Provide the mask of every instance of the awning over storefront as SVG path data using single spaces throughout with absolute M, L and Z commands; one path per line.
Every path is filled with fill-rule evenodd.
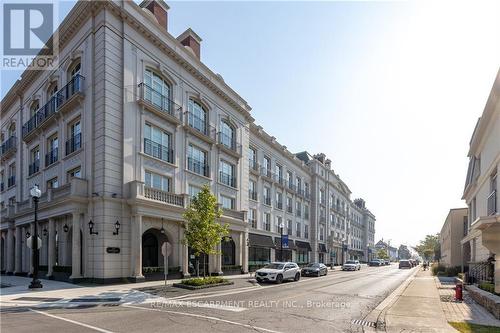
M 305 249 L 309 251 L 312 251 L 312 249 L 309 243 L 310 242 L 297 241 L 299 240 L 295 241 L 295 244 L 297 248 Z
M 249 233 L 249 246 L 252 247 L 257 247 L 272 248 L 276 247 L 271 236 L 262 235 Z
M 319 243 L 318 246 L 318 251 L 321 253 L 326 253 L 327 251 L 325 244 L 323 244 Z
M 294 241 L 289 239 L 288 242 L 288 248 L 283 247 L 283 250 L 289 249 L 290 250 L 296 250 L 296 245 L 295 247 Z M 281 242 L 281 237 L 275 237 L 275 247 L 278 251 L 279 250 L 281 249 L 280 245 L 281 247 L 280 240 Z

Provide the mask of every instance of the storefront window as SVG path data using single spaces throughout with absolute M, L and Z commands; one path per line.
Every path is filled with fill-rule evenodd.
M 249 247 L 249 265 L 261 265 L 266 264 L 270 262 L 270 249 L 268 248 L 254 247 Z
M 308 250 L 304 249 L 298 249 L 297 252 L 297 263 L 302 264 L 307 263 L 309 262 L 308 253 L 309 253 Z

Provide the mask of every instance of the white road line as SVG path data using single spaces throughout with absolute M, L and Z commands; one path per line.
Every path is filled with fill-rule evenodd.
M 274 333 L 281 333 L 281 332 L 264 328 L 236 322 L 215 317 L 196 314 L 182 312 L 176 311 L 165 310 L 150 308 L 145 308 L 137 306 L 127 305 L 122 305 L 125 307 L 134 308 L 142 310 L 151 311 L 161 312 L 187 316 L 204 319 L 222 322 L 237 326 L 248 328 L 254 330 L 265 332 Z
M 53 318 L 72 323 L 76 325 L 82 326 L 93 330 L 104 333 L 114 333 L 114 332 L 97 327 L 83 323 L 69 319 L 51 314 L 45 312 L 32 309 L 30 309 L 30 311 L 47 316 Z

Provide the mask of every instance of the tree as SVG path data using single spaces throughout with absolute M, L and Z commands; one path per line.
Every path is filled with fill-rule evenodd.
M 228 224 L 222 225 L 216 220 L 222 216 L 222 211 L 217 202 L 217 198 L 212 194 L 208 185 L 205 185 L 199 193 L 193 197 L 183 216 L 185 220 L 185 238 L 183 242 L 187 243 L 191 248 L 197 257 L 204 253 L 204 265 L 206 268 L 206 256 L 213 254 L 220 254 L 217 248 L 223 238 L 227 237 L 228 233 Z M 206 278 L 205 270 L 202 277 Z M 197 266 L 197 274 L 199 277 L 199 271 Z
M 382 248 L 377 251 L 377 258 L 380 259 L 389 259 L 389 258 L 387 254 L 387 250 L 384 248 Z
M 420 240 L 420 244 L 413 248 L 418 252 L 420 256 L 426 260 L 440 260 L 440 251 L 439 234 L 435 235 L 427 235 L 424 240 Z

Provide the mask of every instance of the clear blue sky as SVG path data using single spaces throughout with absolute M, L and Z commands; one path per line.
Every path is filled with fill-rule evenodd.
M 477 119 L 481 114 L 500 64 L 500 4 L 493 2 L 365 2 L 167 2 L 171 8 L 169 12 L 169 31 L 176 36 L 191 26 L 202 38 L 202 61 L 226 80 L 252 107 L 255 120 L 292 151 L 324 152 L 332 159 L 334 168 L 353 191 L 353 197 L 363 197 L 377 217 L 376 238 L 392 239 L 393 243 L 415 244 L 428 233 L 439 232 L 449 209 L 464 206 L 461 196 L 466 172 L 468 143 Z M 2 73 L 2 97 L 20 73 Z M 70 5 L 62 3 L 60 7 L 61 16 L 65 15 Z

